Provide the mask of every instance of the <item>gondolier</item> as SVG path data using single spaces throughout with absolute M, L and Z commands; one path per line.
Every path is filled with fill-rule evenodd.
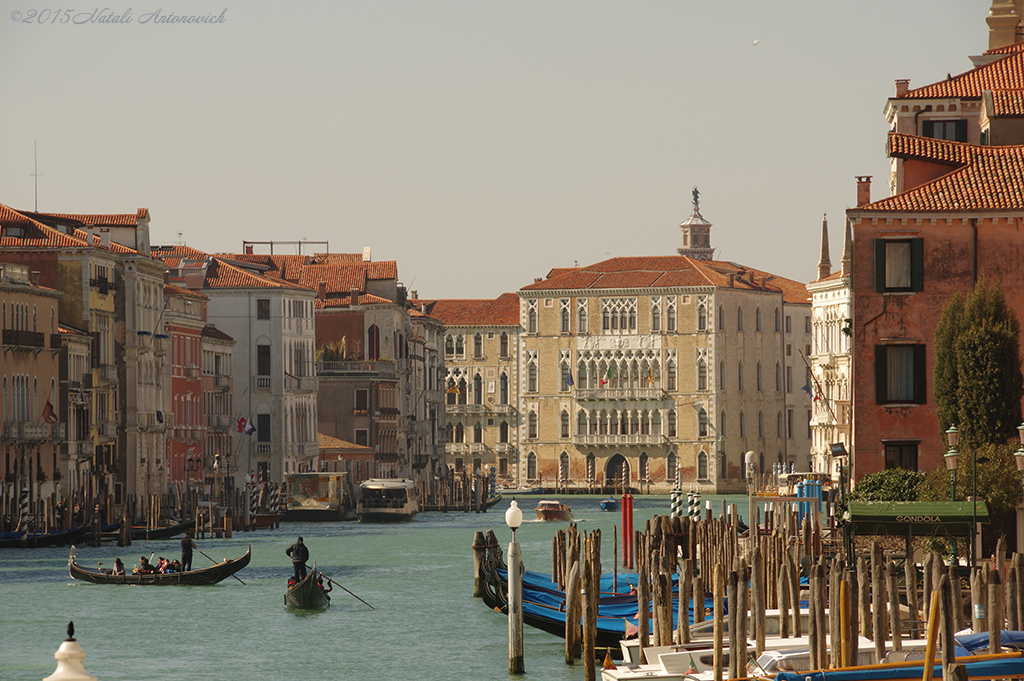
M 303 538 L 299 536 L 296 543 L 286 550 L 286 554 L 292 558 L 295 580 L 298 582 L 306 577 L 306 563 L 309 557 L 309 553 L 307 548 L 303 542 Z
M 182 571 L 190 571 L 192 567 L 193 550 L 199 548 L 192 537 L 193 533 L 192 530 L 187 530 L 181 541 L 182 554 L 181 561 Z

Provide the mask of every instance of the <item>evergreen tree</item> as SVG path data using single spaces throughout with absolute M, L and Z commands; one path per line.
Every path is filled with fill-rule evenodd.
M 955 424 L 960 434 L 960 450 L 966 452 L 985 445 L 1003 444 L 1017 437 L 1017 427 L 1021 422 L 1021 400 L 1024 395 L 1024 386 L 1018 340 L 1019 324 L 1014 313 L 1008 306 L 999 283 L 989 285 L 981 280 L 965 301 L 955 296 L 947 303 L 935 331 L 936 364 L 933 376 L 940 430 L 944 431 Z

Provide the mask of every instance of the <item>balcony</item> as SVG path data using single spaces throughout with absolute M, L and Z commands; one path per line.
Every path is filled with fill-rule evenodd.
M 482 443 L 469 443 L 469 453 L 481 453 L 485 451 L 485 445 Z
M 141 411 L 136 413 L 136 425 L 140 430 L 149 431 L 160 431 L 165 429 L 167 425 L 164 412 L 150 411 Z
M 102 383 L 109 383 L 118 381 L 117 369 L 115 365 L 109 364 L 101 364 L 96 367 L 96 372 L 98 380 Z
M 99 289 L 99 293 L 102 295 L 106 295 L 109 291 L 117 289 L 117 285 L 105 277 L 90 278 L 90 287 Z
M 57 425 L 40 422 L 9 422 L 4 424 L 3 433 L 4 439 L 12 442 L 27 443 L 32 442 L 41 443 L 51 438 L 51 425 Z
M 50 430 L 50 437 L 55 443 L 59 443 L 65 441 L 67 428 L 65 423 L 53 423 L 51 424 L 47 424 Z
M 11 329 L 4 329 L 2 336 L 4 346 L 15 346 L 28 349 L 29 348 L 41 349 L 45 347 L 45 333 Z
M 340 377 L 361 376 L 392 378 L 397 377 L 395 362 L 377 361 L 326 361 L 316 363 L 316 372 L 319 377 L 329 377 L 336 376 Z
M 592 400 L 666 400 L 666 392 L 659 388 L 611 388 L 579 389 L 575 392 L 577 401 Z
M 298 377 L 286 375 L 285 384 L 286 389 L 294 393 L 311 393 L 317 391 L 317 379 L 314 377 Z
M 270 456 L 272 449 L 272 445 L 269 443 L 256 443 L 256 455 L 261 456 Z
M 500 454 L 510 453 L 512 450 L 510 443 L 496 443 L 495 447 L 495 451 Z
M 270 376 L 256 376 L 256 390 L 271 390 L 271 380 L 272 380 Z
M 111 440 L 116 438 L 117 434 L 117 423 L 113 421 L 109 421 L 100 423 L 97 430 L 100 438 L 106 440 Z
M 232 425 L 232 417 L 228 415 L 212 415 L 208 417 L 208 427 L 211 431 L 220 432 L 225 432 L 229 430 Z
M 574 444 L 583 445 L 660 445 L 665 442 L 665 438 L 661 435 L 643 434 L 621 435 L 601 435 L 599 434 L 587 435 L 580 434 L 573 437 Z
M 156 334 L 153 338 L 153 343 L 154 353 L 158 356 L 163 356 L 166 354 L 169 337 L 164 334 Z
M 480 404 L 458 404 L 452 405 L 446 405 L 446 413 L 453 414 L 459 414 L 482 413 L 484 410 L 484 405 Z
M 151 333 L 147 331 L 137 331 L 137 343 L 138 349 L 148 351 L 152 349 L 153 345 L 153 338 Z
M 74 451 L 79 459 L 92 457 L 94 453 L 94 446 L 92 441 L 85 440 L 87 441 L 77 441 L 73 443 L 74 447 Z
M 231 386 L 231 377 L 227 375 L 214 375 L 214 386 L 217 390 L 222 391 L 226 391 L 230 390 Z
M 458 454 L 466 452 L 466 447 L 465 443 L 445 443 L 445 449 L 446 453 L 451 454 Z
M 512 413 L 512 406 L 509 404 L 498 404 L 493 406 L 494 411 L 497 413 Z
M 184 375 L 187 380 L 199 380 L 201 377 L 201 372 L 199 367 L 195 366 L 185 367 Z

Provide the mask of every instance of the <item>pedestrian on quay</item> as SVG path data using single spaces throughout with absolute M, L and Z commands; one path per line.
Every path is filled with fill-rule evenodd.
M 286 555 L 290 556 L 292 560 L 294 572 L 294 577 L 297 582 L 300 581 L 306 577 L 306 563 L 309 557 L 309 552 L 303 541 L 303 537 L 299 536 L 296 543 L 289 547 L 286 551 Z
M 181 572 L 192 571 L 192 566 L 193 550 L 199 548 L 193 538 L 193 530 L 187 530 L 184 537 L 181 541 L 182 556 L 181 557 Z

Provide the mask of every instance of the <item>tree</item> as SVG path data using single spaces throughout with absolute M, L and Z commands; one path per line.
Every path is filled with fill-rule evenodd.
M 1024 385 L 1019 348 L 1019 323 L 1014 313 L 1008 306 L 1000 286 L 979 281 L 966 301 L 955 295 L 947 303 L 935 331 L 936 362 L 933 377 L 939 426 L 942 433 L 955 424 L 959 432 L 961 452 L 968 452 L 986 445 L 1001 445 L 1017 437 L 1017 427 L 1021 422 L 1021 400 L 1024 395 Z
M 850 499 L 856 501 L 905 501 L 912 502 L 918 500 L 920 486 L 926 477 L 923 473 L 900 468 L 893 468 L 864 476 L 856 485 L 850 494 Z

